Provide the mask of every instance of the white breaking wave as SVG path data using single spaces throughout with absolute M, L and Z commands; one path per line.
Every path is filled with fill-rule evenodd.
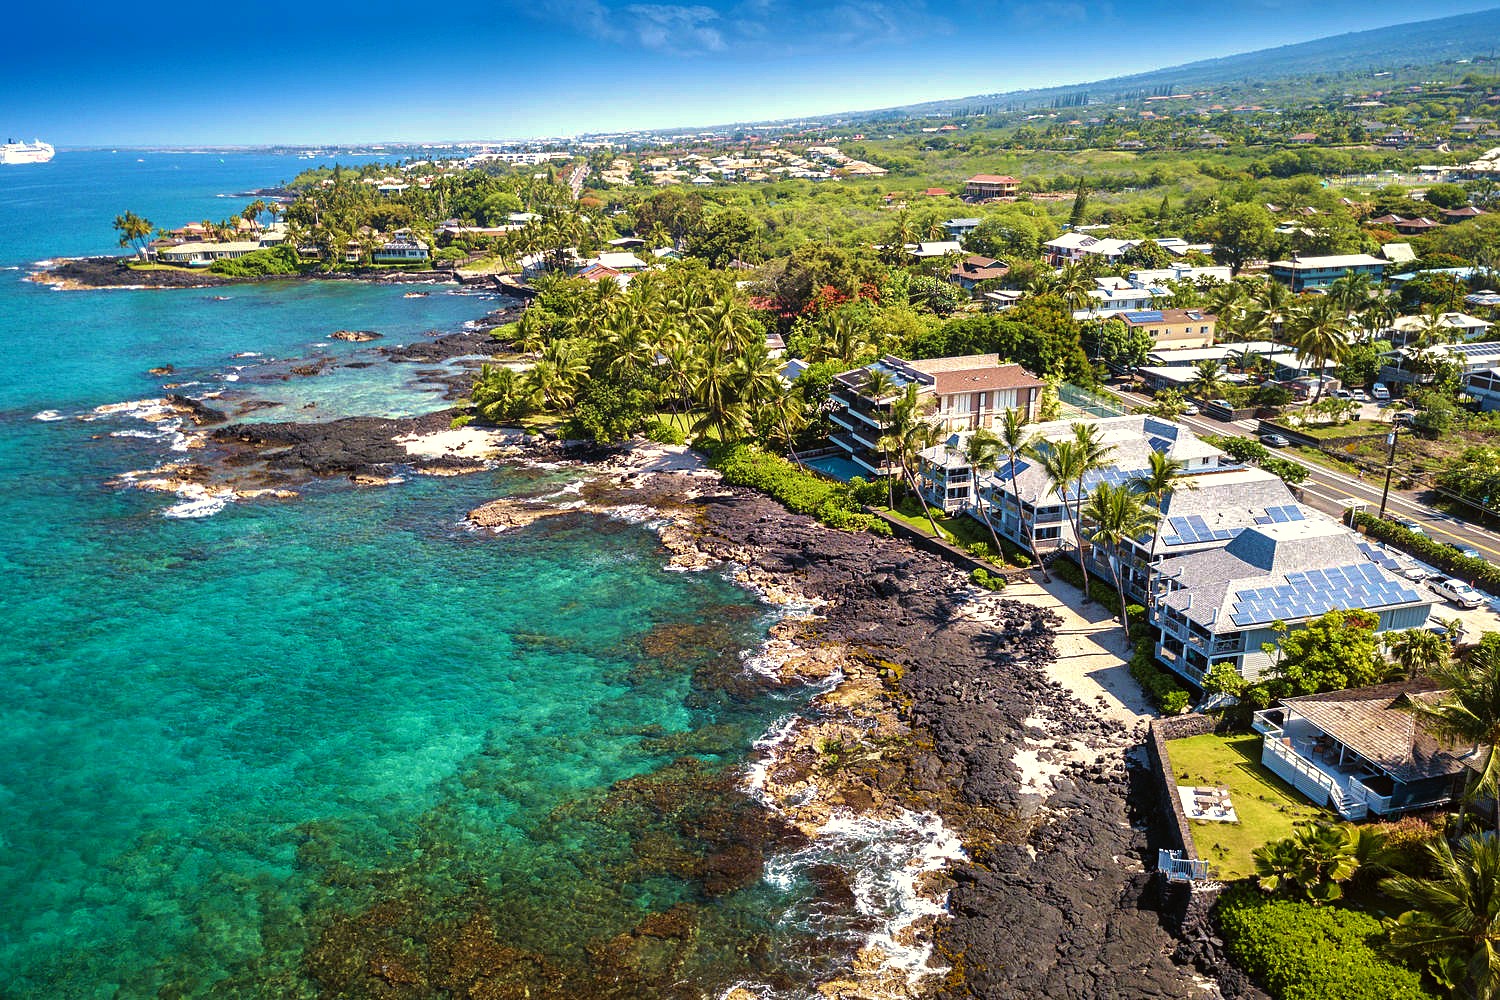
M 819 831 L 813 844 L 799 851 L 767 861 L 765 880 L 783 890 L 790 889 L 807 869 L 815 865 L 833 863 L 853 874 L 852 888 L 859 913 L 879 920 L 879 926 L 864 938 L 864 948 L 883 956 L 883 966 L 903 972 L 912 984 L 926 976 L 946 974 L 948 967 L 933 963 L 933 945 L 918 940 L 917 922 L 947 915 L 946 899 L 932 899 L 921 894 L 917 888 L 925 876 L 967 859 L 959 838 L 936 814 L 905 811 L 889 819 L 853 816 L 845 811 L 837 812 Z
M 44 422 L 52 422 L 64 420 L 67 418 L 57 410 L 47 409 L 39 412 L 33 415 L 32 419 Z
M 183 501 L 169 507 L 162 511 L 162 516 L 174 518 L 187 519 L 207 517 L 219 513 L 234 498 L 231 496 L 212 495 Z

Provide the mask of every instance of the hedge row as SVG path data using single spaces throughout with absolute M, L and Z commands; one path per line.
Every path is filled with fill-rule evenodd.
M 1130 673 L 1163 714 L 1174 715 L 1185 711 L 1191 700 L 1191 694 L 1172 673 L 1161 668 L 1155 661 L 1151 629 L 1145 625 L 1145 609 L 1139 605 L 1131 604 L 1126 607 L 1132 624 L 1131 632 L 1135 650 L 1129 664 Z M 1082 590 L 1083 574 L 1076 562 L 1061 555 L 1050 564 L 1051 573 Z M 1089 597 L 1108 607 L 1118 608 L 1119 595 L 1117 591 L 1100 579 L 1091 577 L 1089 583 Z
M 1475 586 L 1492 594 L 1500 595 L 1500 568 L 1480 558 L 1466 556 L 1446 544 L 1413 532 L 1398 524 L 1361 512 L 1354 515 L 1355 525 L 1364 529 L 1368 536 L 1390 544 L 1435 566 L 1452 575 L 1472 582 Z
M 1229 891 L 1219 903 L 1218 918 L 1230 956 L 1277 1000 L 1432 1000 L 1418 973 L 1383 956 L 1374 947 L 1383 937 L 1380 920 L 1370 915 L 1348 909 L 1268 896 L 1250 887 Z
M 736 445 L 719 451 L 711 464 L 721 472 L 724 482 L 764 492 L 793 512 L 806 514 L 831 527 L 853 531 L 864 530 L 887 538 L 892 534 L 890 526 L 878 518 L 860 511 L 844 485 L 821 478 L 778 456 L 768 454 L 750 445 Z

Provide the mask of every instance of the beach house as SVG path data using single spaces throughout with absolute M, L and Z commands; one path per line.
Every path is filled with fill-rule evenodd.
M 1438 704 L 1447 693 L 1426 679 L 1282 699 L 1278 707 L 1256 712 L 1251 725 L 1263 736 L 1261 763 L 1316 804 L 1331 807 L 1346 819 L 1357 820 L 1373 815 L 1384 817 L 1447 804 L 1462 790 L 1465 771 L 1482 758 L 1488 747 L 1456 745 L 1435 738 L 1421 719 L 1407 707 L 1414 702 Z

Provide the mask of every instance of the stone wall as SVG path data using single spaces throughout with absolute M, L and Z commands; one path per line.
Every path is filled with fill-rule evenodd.
M 1191 832 L 1191 828 L 1177 791 L 1177 782 L 1167 746 L 1167 741 L 1214 732 L 1217 720 L 1200 713 L 1179 716 L 1155 719 L 1151 722 L 1148 750 L 1160 784 L 1159 791 L 1166 814 L 1166 828 L 1176 847 L 1184 852 L 1184 857 L 1194 860 L 1198 859 Z
M 922 551 L 940 558 L 954 565 L 967 574 L 976 569 L 983 569 L 992 575 L 1004 576 L 1007 580 L 1027 575 L 1031 570 L 1009 566 L 1000 567 L 973 557 L 955 546 L 917 530 L 901 520 L 890 516 L 881 511 L 866 507 L 866 511 L 883 520 L 891 527 L 896 537 L 907 541 Z

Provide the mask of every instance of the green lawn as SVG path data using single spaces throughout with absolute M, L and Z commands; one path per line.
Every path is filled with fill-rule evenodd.
M 1207 861 L 1216 877 L 1226 881 L 1246 877 L 1254 872 L 1252 851 L 1265 843 L 1290 836 L 1298 822 L 1331 817 L 1327 810 L 1312 805 L 1260 763 L 1261 737 L 1257 735 L 1226 737 L 1210 734 L 1168 742 L 1175 785 L 1227 786 L 1239 822 L 1234 824 L 1210 821 L 1192 821 L 1194 840 L 1200 858 Z
M 1391 424 L 1374 421 L 1356 420 L 1340 425 L 1332 424 L 1300 426 L 1288 420 L 1288 425 L 1293 427 L 1300 433 L 1316 439 L 1341 438 L 1359 436 L 1380 436 L 1389 432 Z

